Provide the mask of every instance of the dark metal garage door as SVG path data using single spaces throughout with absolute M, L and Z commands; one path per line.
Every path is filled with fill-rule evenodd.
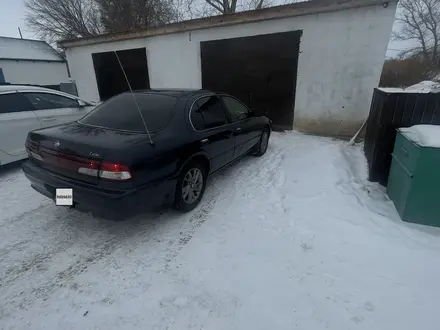
M 202 88 L 228 93 L 239 98 L 259 115 L 266 114 L 271 118 L 275 129 L 292 129 L 293 123 L 296 84 L 299 48 L 302 31 L 287 32 L 201 42 Z
M 106 100 L 113 96 L 129 90 L 129 87 L 115 53 L 113 52 L 94 53 L 92 56 L 101 101 Z M 140 48 L 138 49 L 131 49 L 116 52 L 122 65 L 133 90 L 146 89 L 150 88 L 146 52 L 146 48 Z

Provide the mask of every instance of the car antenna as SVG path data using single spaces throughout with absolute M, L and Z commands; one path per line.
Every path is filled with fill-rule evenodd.
M 145 128 L 149 138 L 150 142 L 150 144 L 154 144 L 153 142 L 149 131 L 143 116 L 138 103 L 134 94 L 127 76 L 125 71 L 120 60 L 118 55 L 116 51 L 114 51 L 115 54 L 117 59 L 125 78 L 131 93 L 133 97 L 135 103 L 140 115 Z

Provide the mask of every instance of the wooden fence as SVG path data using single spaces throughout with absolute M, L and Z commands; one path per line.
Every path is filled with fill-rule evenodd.
M 402 127 L 409 127 L 418 124 L 429 124 L 440 125 L 440 93 L 424 93 L 389 92 L 379 89 L 375 89 L 368 119 L 364 144 L 364 152 L 368 162 L 369 172 L 369 180 L 386 186 L 388 179 L 391 162 L 391 154 L 393 151 L 396 135 L 396 129 Z

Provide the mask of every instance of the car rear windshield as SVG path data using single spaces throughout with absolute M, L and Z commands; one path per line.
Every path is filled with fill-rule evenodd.
M 124 93 L 114 97 L 98 106 L 93 111 L 82 118 L 79 122 L 84 124 L 103 127 L 118 130 L 124 130 L 146 132 L 134 98 L 135 97 L 144 118 L 146 124 L 150 132 L 160 131 L 167 126 L 173 116 L 177 100 L 175 97 L 160 94 L 148 93 Z

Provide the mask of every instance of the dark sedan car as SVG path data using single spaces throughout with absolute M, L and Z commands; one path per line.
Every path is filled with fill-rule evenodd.
M 179 210 L 188 211 L 197 206 L 204 193 L 207 177 L 239 158 L 249 153 L 260 156 L 266 152 L 271 131 L 269 118 L 256 116 L 241 102 L 232 96 L 203 90 L 149 90 L 120 94 L 101 104 L 79 121 L 33 131 L 28 134 L 26 145 L 29 159 L 23 166 L 23 170 L 35 190 L 54 200 L 56 188 L 73 188 L 73 205 L 79 209 L 92 212 L 105 217 L 124 218 L 151 207 L 170 202 Z

